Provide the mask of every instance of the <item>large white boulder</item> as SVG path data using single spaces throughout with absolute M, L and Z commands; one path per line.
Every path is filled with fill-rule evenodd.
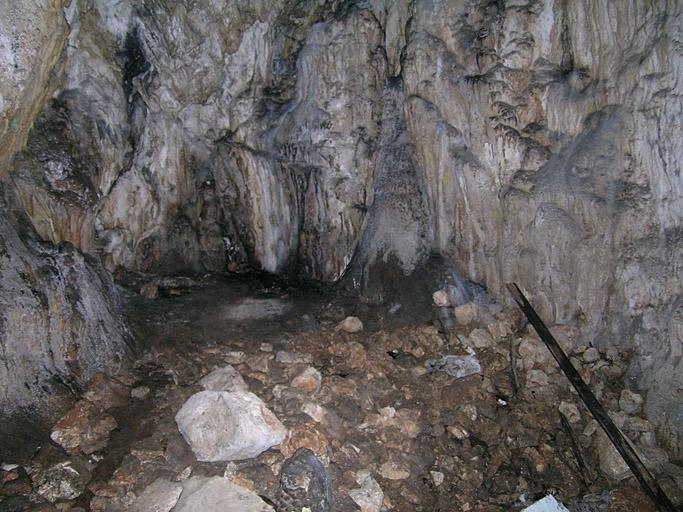
M 286 438 L 287 430 L 261 399 L 249 391 L 226 392 L 222 391 L 202 391 L 190 397 L 177 414 L 175 419 L 180 432 L 188 443 L 199 461 L 211 462 L 241 460 L 255 457 L 271 447 L 281 443 Z

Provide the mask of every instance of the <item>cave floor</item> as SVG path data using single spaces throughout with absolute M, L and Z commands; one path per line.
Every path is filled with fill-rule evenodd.
M 379 488 L 383 494 L 382 511 L 487 511 L 520 510 L 551 492 L 573 511 L 653 510 L 633 479 L 609 480 L 600 473 L 595 425 L 553 363 L 528 365 L 517 359 L 515 375 L 510 371 L 510 345 L 518 356 L 520 340 L 528 336 L 518 312 L 495 305 L 477 305 L 479 314 L 470 324 L 456 327 L 452 339 L 489 339 L 492 343 L 479 342 L 475 350 L 482 372 L 459 380 L 440 370 L 429 371 L 424 363 L 446 353 L 442 338 L 421 302 L 389 311 L 375 309 L 321 287 L 303 287 L 270 279 L 208 277 L 200 280 L 178 279 L 161 282 L 159 298 L 149 299 L 130 292 L 128 300 L 131 323 L 140 348 L 134 365 L 117 376 L 114 391 L 122 386 L 133 395 L 101 412 L 114 418 L 117 426 L 102 447 L 84 444 L 65 453 L 55 442 L 44 445 L 29 464 L 15 468 L 5 465 L 0 473 L 0 510 L 118 511 L 135 510 L 137 497 L 156 480 L 182 481 L 191 476 L 223 476 L 254 491 L 278 511 L 306 510 L 280 490 L 280 475 L 284 462 L 302 447 L 312 450 L 324 465 L 333 491 L 333 511 L 361 510 L 352 498 L 354 489 L 363 488 L 367 499 L 363 511 L 373 511 Z M 250 391 L 260 397 L 290 432 L 284 442 L 251 459 L 225 463 L 198 462 L 177 428 L 174 417 L 187 398 L 203 389 L 197 382 L 212 370 L 231 364 L 242 376 Z M 65 458 L 87 468 L 86 490 L 72 500 L 60 498 L 47 477 L 38 482 L 35 475 Z M 620 364 L 603 355 L 583 372 L 601 390 L 606 403 L 614 403 L 619 389 Z M 660 484 L 680 501 L 681 468 L 668 463 L 660 467 Z M 561 424 L 557 406 L 563 402 L 577 446 L 587 460 L 588 474 L 582 479 L 571 439 Z M 336 325 L 348 315 L 359 315 L 366 327 L 358 333 L 346 333 Z M 311 365 L 322 378 L 309 386 L 293 386 L 293 380 Z M 462 344 L 455 340 L 449 353 L 466 354 Z M 379 486 L 368 486 L 367 473 Z

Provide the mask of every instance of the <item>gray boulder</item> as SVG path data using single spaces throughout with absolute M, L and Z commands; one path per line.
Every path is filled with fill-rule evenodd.
M 229 511 L 252 512 L 273 512 L 273 508 L 267 504 L 255 493 L 244 488 L 236 485 L 226 478 L 220 477 L 195 477 L 187 480 L 183 483 L 183 490 L 180 499 L 175 507 L 173 512 L 220 512 Z

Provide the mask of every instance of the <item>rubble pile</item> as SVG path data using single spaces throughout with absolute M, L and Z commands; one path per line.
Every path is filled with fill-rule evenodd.
M 315 329 L 294 330 L 266 339 L 227 339 L 208 345 L 158 346 L 148 349 L 129 372 L 113 378 L 98 374 L 75 406 L 53 428 L 52 439 L 57 445 L 42 450 L 30 464 L 1 467 L 0 510 L 89 511 L 95 512 L 225 510 L 228 503 L 239 503 L 240 511 L 468 511 L 521 510 L 549 494 L 573 511 L 652 510 L 622 461 L 574 393 L 536 333 L 526 327 L 518 310 L 493 304 L 465 304 L 454 307 L 444 302 L 455 318 L 446 333 L 440 324 L 369 331 L 358 318 L 320 319 Z M 669 461 L 666 451 L 657 447 L 653 426 L 642 417 L 642 396 L 622 387 L 626 362 L 616 349 L 603 350 L 583 344 L 569 326 L 551 328 L 574 364 L 674 500 L 682 498 L 683 470 Z M 585 473 L 577 459 L 574 444 L 586 462 Z M 570 429 L 562 429 L 560 415 L 565 416 Z

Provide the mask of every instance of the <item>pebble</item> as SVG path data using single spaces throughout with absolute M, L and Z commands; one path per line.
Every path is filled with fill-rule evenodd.
M 291 383 L 292 387 L 300 389 L 308 393 L 313 393 L 319 389 L 321 384 L 322 378 L 320 372 L 313 367 L 309 366 L 301 373 L 294 378 Z
M 363 324 L 361 320 L 357 317 L 349 316 L 337 325 L 337 330 L 341 330 L 348 333 L 357 333 L 363 330 Z
M 157 299 L 159 296 L 159 289 L 158 285 L 153 282 L 148 282 L 143 285 L 140 290 L 140 295 L 148 299 Z
M 459 440 L 463 440 L 468 438 L 469 434 L 467 430 L 460 426 L 455 425 L 447 426 L 447 433 L 452 436 Z
M 444 481 L 445 477 L 443 473 L 438 471 L 430 471 L 430 475 L 435 486 L 436 487 L 437 487 L 441 486 Z
M 282 364 L 309 364 L 314 360 L 310 354 L 301 354 L 292 352 L 282 351 L 278 351 L 275 357 L 275 361 Z
M 231 351 L 225 353 L 224 358 L 225 362 L 232 365 L 236 365 L 244 363 L 246 359 L 246 354 L 242 351 Z
M 580 421 L 581 417 L 580 412 L 578 408 L 574 403 L 564 401 L 560 403 L 559 410 L 567 419 L 571 423 L 576 423 Z
M 294 508 L 298 510 L 308 510 L 312 512 L 330 512 L 332 508 L 332 486 L 325 467 L 311 450 L 303 448 L 296 451 L 294 455 L 284 462 L 280 475 L 280 488 L 283 494 L 287 496 L 289 508 Z
M 527 383 L 536 386 L 541 387 L 546 387 L 549 383 L 549 379 L 546 373 L 540 370 L 533 369 L 527 372 Z
M 392 461 L 388 461 L 381 465 L 379 469 L 379 472 L 382 477 L 389 480 L 405 480 L 410 476 L 410 472 L 403 466 Z
M 356 480 L 360 487 L 349 491 L 349 495 L 354 502 L 360 507 L 361 512 L 380 512 L 384 499 L 384 494 L 381 488 L 374 478 L 370 475 L 369 471 L 362 471 L 358 473 Z
M 619 399 L 619 405 L 622 411 L 628 414 L 632 415 L 637 414 L 641 410 L 643 403 L 643 399 L 641 395 L 631 391 L 627 389 L 623 389 L 621 393 Z
M 593 363 L 599 360 L 600 358 L 600 354 L 597 348 L 593 347 L 590 347 L 584 351 L 582 356 L 585 363 Z
M 268 373 L 270 369 L 270 362 L 273 358 L 272 354 L 268 353 L 260 353 L 247 357 L 246 362 L 247 366 L 252 370 L 256 372 Z
M 485 349 L 490 347 L 494 344 L 494 340 L 490 333 L 483 329 L 474 329 L 469 336 L 470 341 L 473 346 L 478 349 Z
M 443 290 L 439 290 L 434 292 L 432 296 L 433 302 L 435 306 L 440 307 L 446 307 L 452 304 L 448 293 Z
M 147 397 L 150 393 L 150 388 L 146 386 L 138 386 L 140 387 L 136 387 L 131 390 L 131 398 L 138 400 L 143 400 L 147 398 Z
M 325 418 L 326 412 L 325 408 L 313 402 L 307 402 L 302 405 L 301 411 L 305 413 L 315 421 L 319 423 Z

